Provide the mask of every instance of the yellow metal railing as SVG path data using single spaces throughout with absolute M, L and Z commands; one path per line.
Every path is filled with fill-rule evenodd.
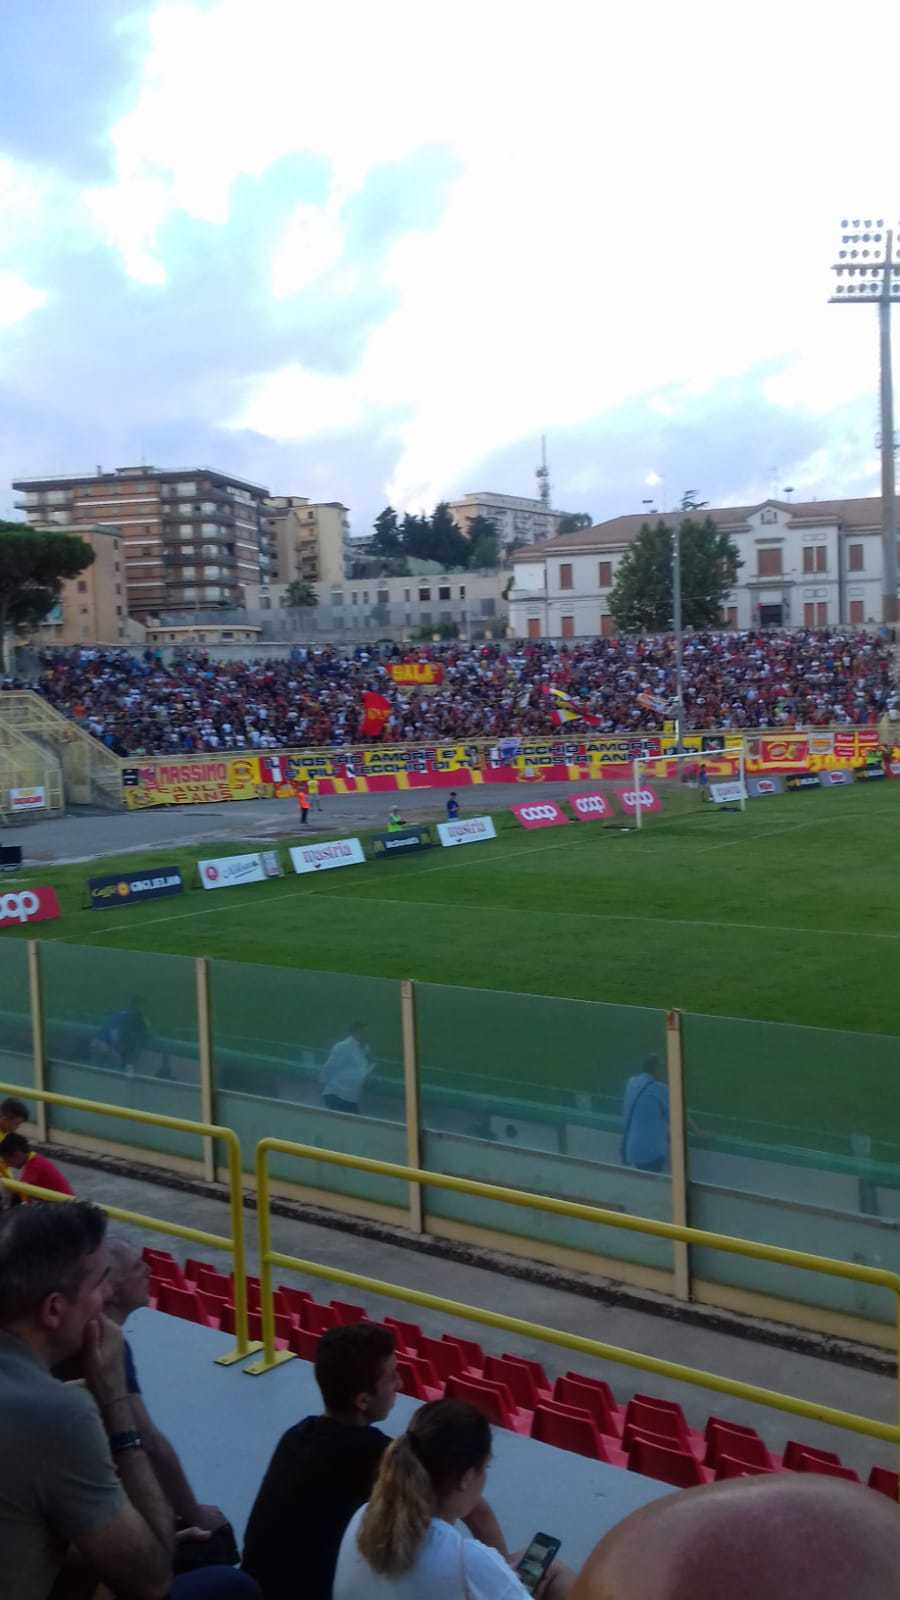
M 214 1124 L 130 1109 L 21 1085 L 0 1082 L 0 1092 L 78 1110 L 193 1134 L 223 1142 L 227 1152 L 231 1231 L 228 1237 L 98 1202 L 106 1214 L 118 1221 L 230 1252 L 233 1264 L 236 1343 L 234 1349 L 216 1358 L 217 1364 L 226 1365 L 241 1361 L 261 1348 L 260 1343 L 249 1339 L 241 1153 L 238 1137 L 232 1129 Z M 73 1198 L 7 1177 L 0 1180 L 8 1189 L 34 1198 L 64 1201 Z
M 272 1249 L 268 1156 L 272 1151 L 518 1206 L 659 1237 L 886 1288 L 895 1295 L 898 1347 L 900 1351 L 900 1275 L 888 1271 L 651 1219 L 637 1217 L 583 1204 L 268 1137 L 258 1143 L 256 1153 L 256 1170 L 263 1356 L 243 1369 L 250 1375 L 259 1375 L 292 1358 L 292 1352 L 275 1349 L 272 1268 L 276 1266 L 375 1293 L 594 1356 L 893 1443 L 900 1453 L 900 1425 L 882 1422 L 585 1337 L 289 1255 Z

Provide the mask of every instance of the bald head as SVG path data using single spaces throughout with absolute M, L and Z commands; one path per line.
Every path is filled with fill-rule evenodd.
M 124 1322 L 130 1313 L 148 1303 L 149 1277 L 146 1265 L 140 1252 L 124 1238 L 110 1234 L 107 1241 L 109 1264 L 109 1286 L 110 1296 L 106 1309 L 108 1315 L 120 1324 Z
M 571 1600 L 726 1600 L 884 1600 L 897 1596 L 900 1567 L 900 1509 L 882 1494 L 844 1480 L 812 1475 L 786 1473 L 725 1481 L 669 1495 L 638 1510 L 609 1532 L 589 1557 L 571 1594 Z

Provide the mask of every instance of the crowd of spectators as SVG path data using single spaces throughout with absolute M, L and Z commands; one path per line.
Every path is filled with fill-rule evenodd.
M 158 652 L 78 648 L 45 654 L 37 686 L 54 707 L 74 718 L 118 755 L 337 746 L 366 741 L 360 732 L 366 690 L 386 696 L 391 708 L 381 742 L 423 742 L 549 735 L 559 731 L 551 689 L 562 690 L 586 718 L 585 726 L 605 733 L 660 730 L 676 689 L 674 639 L 670 636 L 606 638 L 570 646 L 543 641 L 440 645 L 381 653 L 363 648 L 344 654 L 333 647 L 295 648 L 289 659 L 217 661 L 203 653 L 185 653 L 165 664 Z M 691 633 L 684 642 L 685 711 L 688 728 L 791 727 L 874 722 L 897 703 L 893 643 L 878 635 L 826 631 Z M 444 677 L 435 690 L 404 689 L 394 685 L 388 670 L 391 659 L 438 661 Z

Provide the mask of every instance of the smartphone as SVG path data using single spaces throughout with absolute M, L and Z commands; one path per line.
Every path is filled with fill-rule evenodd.
M 556 1557 L 561 1546 L 561 1540 L 542 1532 L 537 1532 L 533 1538 L 523 1556 L 516 1570 L 522 1584 L 529 1593 L 533 1594 L 548 1568 Z

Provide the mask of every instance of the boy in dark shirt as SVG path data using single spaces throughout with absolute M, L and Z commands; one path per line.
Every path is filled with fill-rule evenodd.
M 379 1324 L 362 1322 L 330 1329 L 322 1336 L 316 1350 L 315 1373 L 325 1407 L 324 1415 L 308 1417 L 288 1430 L 278 1443 L 252 1509 L 246 1531 L 242 1568 L 258 1582 L 265 1600 L 284 1600 L 295 1593 L 307 1600 L 330 1600 L 338 1551 L 345 1529 L 355 1511 L 369 1499 L 389 1437 L 374 1425 L 389 1415 L 400 1385 L 393 1335 Z M 501 1531 L 489 1506 L 483 1500 L 467 1521 L 476 1536 L 507 1554 Z

